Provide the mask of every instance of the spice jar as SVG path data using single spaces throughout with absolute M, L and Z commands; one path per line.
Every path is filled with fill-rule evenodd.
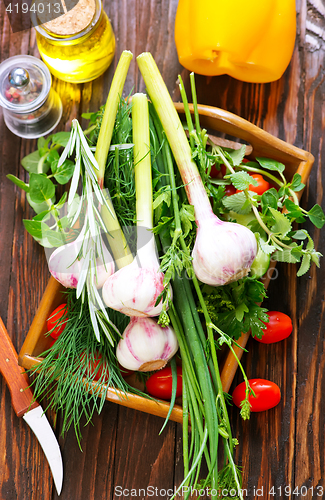
M 115 48 L 115 39 L 111 24 L 103 8 L 101 0 L 79 0 L 76 6 L 64 15 L 43 24 L 41 16 L 37 13 L 37 22 L 34 21 L 38 48 L 41 56 L 53 75 L 62 80 L 73 83 L 81 83 L 93 80 L 101 75 L 109 66 L 114 56 Z
M 17 136 L 31 139 L 40 137 L 49 133 L 58 123 L 62 115 L 62 104 L 60 98 L 51 86 L 51 76 L 49 71 L 45 64 L 37 58 L 26 55 L 20 55 L 9 58 L 0 64 L 0 104 L 3 108 L 4 120 L 8 128 Z

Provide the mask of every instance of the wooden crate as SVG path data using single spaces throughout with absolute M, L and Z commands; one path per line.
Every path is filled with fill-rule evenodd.
M 214 107 L 199 105 L 200 120 L 202 127 L 204 127 L 215 136 L 226 135 L 233 141 L 241 141 L 247 144 L 250 160 L 259 157 L 266 157 L 279 161 L 285 165 L 284 175 L 290 181 L 295 173 L 301 174 L 302 182 L 306 184 L 315 158 L 309 153 L 285 142 L 277 138 L 238 116 L 224 110 Z M 49 347 L 50 338 L 46 334 L 46 321 L 50 314 L 62 301 L 62 293 L 64 287 L 51 277 L 19 355 L 19 364 L 25 368 L 30 369 L 40 363 L 39 355 Z M 127 394 L 108 388 L 106 395 L 106 399 L 121 405 L 166 418 L 169 408 L 169 403 L 164 401 L 158 401 L 147 399 L 131 393 Z M 237 369 L 237 360 L 230 351 L 222 362 L 221 378 L 224 390 L 228 392 Z M 175 404 L 170 419 L 182 423 L 182 406 Z M 238 343 L 241 347 L 245 347 L 250 333 L 241 336 Z M 182 119 L 184 118 L 184 108 L 182 103 L 174 103 Z M 272 266 L 263 280 L 266 289 L 269 283 L 272 272 Z M 220 145 L 229 145 L 227 139 L 221 137 L 216 140 Z M 239 346 L 234 349 L 239 359 L 241 358 L 243 351 Z M 301 198 L 302 190 L 296 195 Z

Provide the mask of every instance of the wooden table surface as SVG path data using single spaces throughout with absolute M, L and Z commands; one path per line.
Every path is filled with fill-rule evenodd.
M 250 338 L 244 364 L 248 376 L 270 379 L 280 386 L 283 398 L 277 407 L 267 412 L 252 415 L 250 421 L 242 422 L 235 407 L 230 412 L 234 433 L 240 439 L 235 459 L 243 468 L 243 486 L 247 491 L 246 499 L 321 498 L 324 481 L 325 380 L 324 321 L 325 264 L 322 260 L 320 269 L 312 268 L 309 273 L 298 279 L 294 265 L 277 265 L 277 278 L 270 283 L 266 307 L 286 312 L 293 318 L 294 330 L 290 338 L 278 344 L 264 346 Z M 60 416 L 56 424 L 56 431 L 62 451 L 64 466 L 64 481 L 61 500 L 98 500 L 124 498 L 169 498 L 164 491 L 180 484 L 182 477 L 182 452 L 181 425 L 171 422 L 159 437 L 162 419 L 105 402 L 103 411 L 83 431 L 82 452 L 79 448 L 72 428 L 65 437 L 60 437 Z M 247 84 L 225 76 L 209 78 L 197 77 L 198 101 L 203 104 L 215 105 L 239 115 L 278 137 L 312 153 L 316 160 L 301 202 L 305 208 L 323 202 L 322 162 L 325 149 L 323 142 L 325 115 L 324 49 L 325 45 L 325 0 L 297 0 L 297 43 L 290 65 L 282 79 L 270 84 Z M 24 195 L 6 177 L 10 172 L 23 179 L 28 176 L 20 164 L 22 158 L 36 148 L 36 141 L 23 140 L 13 135 L 6 127 L 0 115 L 0 313 L 18 352 L 21 347 L 49 277 L 44 251 L 23 229 L 22 219 L 33 215 Z M 72 119 L 87 111 L 94 111 L 105 102 L 112 76 L 120 53 L 125 49 L 131 50 L 135 56 L 144 51 L 151 51 L 174 99 L 178 101 L 177 78 L 180 71 L 186 80 L 189 74 L 179 65 L 174 42 L 174 21 L 178 0 L 106 0 L 104 6 L 111 20 L 117 41 L 116 56 L 110 69 L 95 82 L 74 86 L 54 81 L 54 85 L 64 97 L 64 114 L 57 130 L 69 130 Z M 12 409 L 9 392 L 2 377 L 0 383 L 0 500 L 48 500 L 57 497 L 46 460 L 36 439 L 24 421 L 17 418 Z M 38 55 L 33 30 L 12 34 L 4 6 L 0 5 L 1 61 L 18 54 Z M 134 59 L 126 81 L 125 92 L 145 90 Z M 325 233 L 307 224 L 319 251 L 325 253 Z M 249 26 L 243 25 L 243 40 Z M 242 379 L 237 374 L 234 384 Z

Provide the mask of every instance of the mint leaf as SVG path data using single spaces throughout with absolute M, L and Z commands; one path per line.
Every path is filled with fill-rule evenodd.
M 297 173 L 295 173 L 293 177 L 293 179 L 291 185 L 291 189 L 296 192 L 301 191 L 305 186 L 305 184 L 301 183 L 301 175 Z
M 304 254 L 302 259 L 301 264 L 298 270 L 297 275 L 299 277 L 306 273 L 309 269 L 311 264 L 311 255 L 309 254 Z
M 63 234 L 61 232 L 48 229 L 43 233 L 43 237 L 45 237 L 51 246 L 55 247 L 59 247 L 63 245 L 65 243 L 65 239 Z
M 39 151 L 38 150 L 24 157 L 21 161 L 22 165 L 27 172 L 32 173 L 38 173 L 38 168 L 39 162 L 41 158 Z M 44 162 L 42 166 L 42 172 L 45 173 L 48 171 L 50 165 L 46 162 Z
M 61 209 L 66 201 L 68 192 L 64 192 L 58 203 L 57 202 L 56 207 L 57 209 Z
M 275 160 L 262 157 L 258 157 L 260 158 L 256 158 L 256 159 L 260 165 L 264 168 L 268 170 L 282 172 L 285 170 L 285 165 Z
M 51 199 L 55 194 L 55 187 L 51 180 L 42 174 L 31 173 L 30 178 L 30 189 L 29 194 L 32 202 L 40 204 L 47 200 Z
M 278 262 L 291 263 L 293 264 L 299 262 L 300 258 L 298 258 L 293 254 L 291 250 L 287 249 L 283 249 L 285 250 L 276 250 L 272 256 L 272 259 Z
M 266 242 L 262 239 L 264 238 L 259 237 L 258 240 L 258 242 L 262 251 L 268 255 L 272 254 L 277 248 L 276 246 L 272 244 L 272 241 L 268 241 Z M 257 234 L 259 233 L 254 233 Z
M 255 186 L 259 183 L 246 172 L 245 171 L 241 171 L 230 175 L 230 179 L 232 183 L 236 189 L 241 190 L 248 189 L 249 185 L 251 184 Z
M 248 214 L 251 210 L 251 206 L 249 202 L 247 205 L 247 199 L 244 192 L 240 192 L 233 195 L 224 197 L 222 201 L 224 206 L 229 210 L 231 210 L 239 214 Z
M 47 225 L 41 221 L 33 220 L 27 220 L 23 219 L 23 223 L 25 228 L 28 232 L 30 234 L 36 239 L 41 239 L 43 238 L 45 233 L 48 229 Z
M 321 229 L 323 226 L 325 222 L 325 216 L 323 211 L 320 205 L 316 204 L 307 214 L 310 220 L 317 228 Z
M 271 207 L 277 210 L 278 206 L 278 194 L 275 188 L 271 188 L 262 194 L 261 200 L 261 204 L 263 213 L 266 213 L 267 209 Z
M 52 143 L 54 143 L 63 147 L 67 147 L 66 146 L 68 143 L 70 136 L 70 134 L 72 133 L 63 131 L 61 132 L 60 132 L 53 134 L 52 139 Z
M 246 145 L 242 145 L 239 149 L 233 150 L 229 150 L 231 149 L 224 150 L 224 153 L 228 160 L 229 158 L 233 166 L 238 166 L 241 164 L 246 152 Z
M 288 212 L 288 214 L 287 215 L 294 219 L 298 220 L 298 222 L 304 222 L 303 214 L 301 209 L 300 206 L 296 205 L 293 201 L 288 198 L 286 198 L 284 204 Z
M 52 162 L 51 167 L 55 179 L 59 184 L 63 185 L 67 183 L 71 178 L 74 172 L 75 164 L 70 160 L 65 160 L 58 168 L 58 160 L 56 160 Z
M 283 237 L 287 235 L 291 230 L 292 227 L 290 222 L 288 218 L 283 214 L 271 207 L 269 207 L 269 209 L 275 221 L 275 223 L 271 228 L 272 232 Z
M 308 234 L 306 230 L 297 230 L 292 234 L 292 238 L 299 240 L 303 240 L 307 238 L 308 236 Z
M 37 146 L 38 150 L 39 150 L 45 147 L 47 142 L 47 141 L 44 137 L 40 137 L 37 142 Z
M 16 185 L 20 188 L 24 190 L 25 192 L 29 192 L 29 185 L 15 176 L 11 174 L 8 174 L 6 177 L 10 180 Z

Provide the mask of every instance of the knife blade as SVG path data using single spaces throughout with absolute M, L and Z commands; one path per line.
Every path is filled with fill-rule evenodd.
M 46 416 L 43 411 L 42 407 L 35 401 L 31 390 L 28 376 L 24 368 L 18 365 L 18 355 L 14 347 L 3 322 L 0 317 L 0 371 L 3 375 L 6 381 L 11 395 L 12 405 L 17 416 L 23 418 L 31 428 L 38 440 L 48 461 L 52 474 L 58 495 L 61 493 L 63 478 L 63 466 L 60 448 L 55 435 Z

